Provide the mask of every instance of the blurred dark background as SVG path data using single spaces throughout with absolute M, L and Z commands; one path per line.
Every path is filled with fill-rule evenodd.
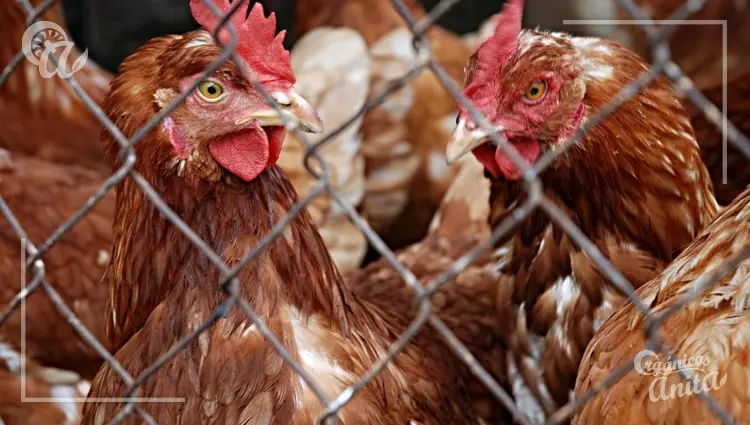
M 191 15 L 188 2 L 184 0 L 62 0 L 70 30 L 75 41 L 81 46 L 89 49 L 89 55 L 104 67 L 114 71 L 122 60 L 151 38 L 172 33 L 182 33 L 198 28 Z M 438 22 L 444 27 L 462 34 L 476 30 L 483 21 L 500 10 L 503 0 L 463 0 Z M 260 0 L 267 12 L 270 10 L 276 12 L 279 28 L 288 30 L 287 44 L 292 45 L 296 38 L 293 26 L 294 18 L 294 0 Z M 441 0 L 420 0 L 425 9 L 429 10 Z

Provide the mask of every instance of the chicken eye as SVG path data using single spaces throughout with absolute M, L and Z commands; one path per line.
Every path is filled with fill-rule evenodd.
M 541 99 L 545 95 L 547 88 L 546 82 L 542 80 L 533 83 L 528 87 L 523 97 L 528 101 L 535 102 Z
M 215 102 L 221 99 L 224 93 L 223 87 L 219 84 L 213 81 L 202 81 L 199 86 L 199 95 L 207 101 L 211 102 Z

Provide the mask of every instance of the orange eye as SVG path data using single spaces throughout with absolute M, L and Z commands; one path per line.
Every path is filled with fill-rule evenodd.
M 545 81 L 541 80 L 533 83 L 528 87 L 524 95 L 527 100 L 532 102 L 540 100 L 546 92 L 547 86 Z

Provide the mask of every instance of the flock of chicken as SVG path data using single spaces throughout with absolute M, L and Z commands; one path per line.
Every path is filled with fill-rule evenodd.
M 297 28 L 303 35 L 288 53 L 272 16 L 266 17 L 260 5 L 242 5 L 231 21 L 238 32 L 237 52 L 293 122 L 315 143 L 348 123 L 320 148 L 334 190 L 370 224 L 422 286 L 450 272 L 453 278 L 432 295 L 431 309 L 512 398 L 526 419 L 517 417 L 478 380 L 430 325 L 421 330 L 383 370 L 355 394 L 345 392 L 387 354 L 417 316 L 411 288 L 385 258 L 363 265 L 369 242 L 335 199 L 324 191 L 237 275 L 237 285 L 227 289 L 244 301 L 223 310 L 222 271 L 151 203 L 135 180 L 126 177 L 44 254 L 45 277 L 78 319 L 134 378 L 149 370 L 137 393 L 139 397 L 177 399 L 181 402 L 142 401 L 121 423 L 144 424 L 143 414 L 162 424 L 311 424 L 325 412 L 319 398 L 352 397 L 337 413 L 342 424 L 506 424 L 555 419 L 557 410 L 595 389 L 602 390 L 560 421 L 570 423 L 720 424 L 720 419 L 677 374 L 649 375 L 630 368 L 619 381 L 605 385 L 610 375 L 646 349 L 650 324 L 617 286 L 626 280 L 637 288 L 639 302 L 664 317 L 660 339 L 678 359 L 708 359 L 696 373 L 718 377 L 705 392 L 736 423 L 750 423 L 750 259 L 742 259 L 750 243 L 750 160 L 731 147 L 727 154 L 729 182 L 722 181 L 722 132 L 660 76 L 570 146 L 564 142 L 596 115 L 628 83 L 646 70 L 647 48 L 636 27 L 627 29 L 625 43 L 522 28 L 523 0 L 511 0 L 475 33 L 462 38 L 436 26 L 427 33 L 432 55 L 529 166 L 557 153 L 541 176 L 542 200 L 530 198 L 519 168 L 428 70 L 421 73 L 352 123 L 349 118 L 422 61 L 412 47 L 412 34 L 389 0 L 297 0 Z M 153 39 L 124 61 L 115 77 L 90 61 L 73 78 L 127 138 L 193 85 L 197 88 L 136 146 L 135 171 L 226 265 L 236 267 L 317 183 L 304 164 L 305 149 L 233 62 L 225 63 L 206 80 L 197 78 L 222 52 L 211 35 L 218 22 L 201 0 L 190 0 L 193 15 L 203 30 Z M 64 80 L 41 78 L 34 64 L 24 60 L 0 88 L 0 194 L 33 243 L 40 244 L 82 207 L 121 163 L 118 143 Z M 128 386 L 79 334 L 40 287 L 0 325 L 0 424 L 103 425 L 121 415 Z M 727 117 L 742 133 L 750 135 L 750 93 L 745 1 L 712 0 L 694 19 L 729 19 Z M 670 39 L 674 60 L 714 104 L 722 105 L 721 32 L 709 27 L 687 45 L 678 30 Z M 0 306 L 11 305 L 22 288 L 22 246 L 9 221 L 0 223 Z M 5 67 L 20 50 L 27 14 L 15 0 L 0 0 L 0 66 Z M 621 273 L 620 282 L 609 282 L 589 246 L 580 246 L 547 213 L 560 210 Z M 518 223 L 463 270 L 452 270 L 468 251 L 490 243 L 491 230 L 510 220 Z M 653 18 L 664 19 L 680 4 L 669 1 L 639 0 Z M 64 25 L 60 4 L 54 4 L 40 18 Z M 200 331 L 176 356 L 164 358 L 183 338 Z M 426 15 L 415 0 L 405 1 L 417 19 Z M 278 346 L 300 365 L 302 376 L 285 361 Z M 245 311 L 258 313 L 266 327 L 253 323 Z M 236 4 L 214 0 L 223 12 Z M 653 396 L 656 381 L 663 385 L 659 398 Z M 706 277 L 716 277 L 716 284 L 703 288 Z M 526 216 L 527 204 L 542 203 Z

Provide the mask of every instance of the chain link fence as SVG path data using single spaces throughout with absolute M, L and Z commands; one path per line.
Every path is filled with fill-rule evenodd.
M 233 60 L 273 107 L 280 112 L 279 105 L 254 78 L 235 52 L 237 40 L 229 18 L 244 2 L 236 1 L 228 14 L 220 18 L 219 29 L 226 26 L 233 39 L 221 55 L 190 88 L 128 139 L 71 77 L 66 78 L 67 83 L 121 146 L 121 166 L 75 214 L 38 247 L 30 243 L 25 244 L 30 282 L 1 313 L 1 325 L 33 291 L 43 291 L 81 336 L 129 387 L 124 397 L 135 397 L 141 384 L 232 308 L 240 307 L 256 325 L 258 330 L 313 391 L 325 407 L 321 421 L 336 422 L 337 412 L 380 373 L 387 365 L 424 326 L 432 326 L 455 353 L 521 425 L 533 423 L 516 406 L 511 396 L 478 362 L 441 319 L 431 313 L 431 297 L 535 210 L 541 209 L 577 243 L 607 277 L 636 307 L 645 316 L 649 347 L 669 356 L 669 349 L 660 343 L 659 326 L 666 318 L 696 299 L 715 282 L 750 255 L 750 247 L 715 272 L 702 276 L 696 284 L 697 289 L 667 311 L 655 315 L 637 298 L 633 285 L 606 258 L 560 208 L 544 195 L 538 176 L 559 156 L 661 73 L 670 79 L 678 90 L 703 110 L 707 118 L 726 133 L 728 140 L 750 159 L 750 141 L 730 122 L 725 122 L 720 110 L 697 90 L 676 64 L 671 61 L 669 47 L 665 41 L 674 27 L 650 25 L 648 16 L 631 0 L 617 0 L 636 20 L 643 20 L 654 58 L 649 70 L 633 81 L 558 149 L 546 153 L 531 167 L 526 167 L 518 153 L 496 133 L 484 117 L 461 92 L 448 74 L 432 57 L 426 33 L 433 23 L 461 0 L 443 0 L 418 23 L 402 0 L 391 0 L 413 34 L 413 46 L 418 55 L 419 64 L 368 102 L 343 126 L 313 145 L 282 113 L 288 128 L 305 147 L 305 167 L 318 182 L 239 264 L 231 268 L 172 211 L 134 167 L 138 160 L 133 147 L 179 105 L 208 76 L 228 60 Z M 361 217 L 330 185 L 327 166 L 319 154 L 319 149 L 357 119 L 381 104 L 390 94 L 423 72 L 433 72 L 445 87 L 466 109 L 474 121 L 492 136 L 492 141 L 501 147 L 523 172 L 527 198 L 507 220 L 493 230 L 490 240 L 466 253 L 445 273 L 423 286 Z M 292 357 L 255 312 L 250 304 L 239 296 L 237 273 L 255 259 L 315 197 L 325 192 L 343 208 L 373 246 L 390 264 L 413 291 L 417 316 L 388 351 L 357 383 L 332 400 L 325 397 L 323 392 Z M 211 318 L 138 376 L 131 376 L 80 322 L 58 293 L 45 279 L 45 265 L 41 257 L 118 183 L 129 176 L 164 216 L 207 256 L 225 275 L 216 287 L 226 292 L 226 298 Z M 547 423 L 552 424 L 566 422 L 578 407 L 615 382 L 634 367 L 631 360 L 613 373 L 602 386 L 561 408 Z M 128 415 L 137 414 L 147 424 L 157 423 L 134 401 L 128 402 L 111 423 L 118 424 Z M 708 0 L 689 0 L 668 19 L 683 20 L 702 8 Z M 4 200 L 0 196 L 0 209 L 20 240 L 27 240 L 26 233 Z M 28 14 L 28 26 L 37 21 L 43 12 L 58 0 L 47 0 L 35 9 L 25 0 L 18 0 Z M 736 422 L 706 393 L 696 393 L 725 425 Z M 0 87 L 25 57 L 20 50 L 13 60 L 0 74 Z M 203 0 L 217 16 L 222 16 L 211 0 Z M 690 371 L 679 370 L 684 379 L 690 379 Z M 57 66 L 57 58 L 52 54 L 51 61 Z

